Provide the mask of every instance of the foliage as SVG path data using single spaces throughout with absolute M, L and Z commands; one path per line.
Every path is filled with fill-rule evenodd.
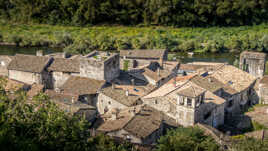
M 31 101 L 27 100 L 26 94 L 22 91 L 15 92 L 15 99 L 8 99 L 7 93 L 4 91 L 2 85 L 6 82 L 2 79 L 0 79 L 1 87 L 0 85 L 1 90 L 0 99 L 1 97 L 0 106 L 0 146 L 1 150 L 8 151 L 18 150 L 23 151 L 45 151 L 49 150 L 60 151 L 72 151 L 76 150 L 85 151 L 126 151 L 133 147 L 127 143 L 117 144 L 107 136 L 102 135 L 95 137 L 90 137 L 89 126 L 91 124 L 83 119 L 67 114 L 60 110 L 58 108 L 55 104 L 51 102 L 47 96 L 43 94 L 38 95 Z
M 216 143 L 211 137 L 204 135 L 203 131 L 198 128 L 194 127 L 196 128 L 179 128 L 175 130 L 172 130 L 168 131 L 167 135 L 164 136 L 160 138 L 156 151 L 204 151 L 215 151 L 220 150 L 218 145 Z
M 258 140 L 251 138 L 243 138 L 245 137 L 242 138 L 238 141 L 234 141 L 232 145 L 233 151 L 267 151 L 268 145 L 268 141 L 266 140 L 264 141 Z
M 0 33 L 4 42 L 15 43 L 21 46 L 38 46 L 63 47 L 65 51 L 73 53 L 80 53 L 85 54 L 97 49 L 105 51 L 109 50 L 134 49 L 167 49 L 174 52 L 186 52 L 190 51 L 201 52 L 212 52 L 216 53 L 227 52 L 239 52 L 245 50 L 262 51 L 266 52 L 267 50 L 268 24 L 265 24 L 253 26 L 229 27 L 194 28 L 183 28 L 161 27 L 152 26 L 150 27 L 124 27 L 102 26 L 86 27 L 37 25 L 24 25 L 0 23 Z
M 268 16 L 268 4 L 267 0 L 247 0 L 246 2 L 243 0 L 234 0 L 230 1 L 226 0 L 190 0 L 186 1 L 182 0 L 119 0 L 116 1 L 112 0 L 0 0 L 0 17 L 6 21 L 34 23 L 56 24 L 67 25 L 86 25 L 112 23 L 127 25 L 146 25 L 150 24 L 180 26 L 187 26 L 191 27 L 196 26 L 210 26 L 219 25 L 223 26 L 228 25 L 249 25 L 258 24 L 262 22 L 267 22 Z

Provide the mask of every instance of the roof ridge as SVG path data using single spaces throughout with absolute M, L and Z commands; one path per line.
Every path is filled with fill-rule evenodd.
M 197 96 L 194 86 L 191 86 L 193 90 L 195 98 Z

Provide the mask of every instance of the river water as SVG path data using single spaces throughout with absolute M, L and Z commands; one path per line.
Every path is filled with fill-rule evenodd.
M 195 54 L 192 56 L 189 55 L 185 53 L 175 53 L 177 54 L 172 54 L 172 58 L 176 57 L 176 58 L 181 60 L 184 64 L 185 63 L 196 61 L 216 62 L 228 62 L 229 64 L 233 64 L 234 61 L 239 58 L 239 55 L 235 54 L 227 53 L 211 53 Z M 28 54 L 35 55 L 37 50 L 43 50 L 45 54 L 47 54 L 55 52 L 60 52 L 63 50 L 59 48 L 35 47 L 33 47 L 25 48 L 13 46 L 0 46 L 0 55 L 14 55 L 17 53 L 24 54 Z

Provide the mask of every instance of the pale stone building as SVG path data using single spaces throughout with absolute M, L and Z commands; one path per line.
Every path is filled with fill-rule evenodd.
M 163 120 L 162 113 L 152 108 L 145 105 L 141 105 L 143 106 L 137 106 L 125 109 L 120 111 L 114 110 L 110 112 L 103 115 L 104 123 L 101 124 L 97 129 L 97 131 L 108 135 L 112 137 L 114 137 L 124 139 L 136 144 L 152 144 L 157 143 L 157 141 L 163 133 Z
M 7 68 L 10 62 L 12 61 L 13 57 L 14 56 L 10 56 L 2 55 L 0 57 L 0 76 L 7 76 L 8 78 L 8 69 Z
M 268 104 L 268 76 L 265 76 L 260 80 L 258 89 L 259 89 L 260 104 Z
M 31 85 L 35 83 L 38 84 L 42 84 L 47 88 L 51 87 L 50 86 L 49 84 L 50 78 L 49 74 L 47 71 L 47 67 L 49 66 L 53 59 L 49 57 L 39 56 L 26 55 L 16 54 L 10 63 L 7 68 L 8 70 L 8 75 L 10 79 L 12 79 L 20 81 Z
M 178 124 L 185 126 L 192 126 L 198 123 L 204 123 L 212 126 L 217 127 L 224 124 L 224 108 L 225 100 L 217 96 L 211 92 L 204 89 L 200 87 L 194 83 L 189 80 L 195 76 L 189 75 L 190 76 L 176 78 L 176 80 L 172 79 L 166 84 L 162 86 L 158 89 L 144 97 L 143 98 L 144 103 L 161 111 L 176 120 Z
M 89 54 L 85 56 L 80 58 L 80 76 L 94 79 L 99 80 L 104 80 L 108 82 L 110 82 L 114 79 L 118 77 L 120 74 L 120 63 L 119 54 L 112 53 L 108 53 L 96 51 L 94 51 Z
M 253 76 L 258 78 L 262 78 L 263 77 L 265 73 L 266 55 L 265 53 L 253 52 L 245 51 L 241 53 L 240 58 L 240 69 L 247 72 Z
M 122 50 L 120 51 L 120 55 L 121 61 L 120 68 L 126 70 L 130 69 L 135 68 L 149 64 L 152 62 L 159 62 L 159 63 L 161 66 L 163 62 L 168 60 L 167 56 L 168 54 L 167 50 L 161 49 L 157 49 L 159 50 Z
M 122 109 L 140 104 L 142 104 L 139 94 L 137 94 L 138 89 L 136 88 L 134 91 L 133 86 L 122 86 L 113 84 L 115 85 L 105 87 L 101 90 L 98 96 L 98 100 L 97 104 L 98 112 L 101 114 L 103 114 L 113 109 Z
M 96 117 L 97 111 L 95 107 L 85 103 L 79 101 L 79 95 L 63 93 L 54 91 L 52 90 L 47 90 L 45 93 L 50 97 L 51 101 L 53 101 L 59 108 L 65 112 L 69 113 L 69 114 L 74 116 L 75 115 L 81 117 L 85 117 L 86 120 L 90 122 L 92 122 L 94 121 Z
M 228 116 L 232 116 L 233 114 L 237 114 L 244 110 L 250 105 L 258 103 L 259 102 L 254 102 L 251 98 L 251 96 L 255 94 L 254 89 L 256 78 L 253 76 L 233 66 L 229 65 L 224 65 L 209 76 L 213 77 L 219 81 L 224 84 L 224 92 L 227 92 L 221 96 L 227 100 L 226 107 L 226 115 Z
M 54 86 L 51 88 L 55 89 L 59 88 L 72 76 L 79 76 L 80 74 L 80 64 L 79 59 L 75 59 L 59 58 L 54 58 L 52 63 L 48 68 L 49 74 L 50 72 L 51 80 L 52 84 L 50 85 Z
M 71 76 L 60 88 L 55 91 L 57 91 L 62 92 L 60 93 L 71 95 L 78 96 L 78 100 L 83 103 L 96 107 L 97 101 L 97 97 L 99 92 L 104 86 L 106 82 L 101 80 L 97 80 L 83 77 Z

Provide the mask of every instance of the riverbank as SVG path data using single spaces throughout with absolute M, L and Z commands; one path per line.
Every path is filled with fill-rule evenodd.
M 74 53 L 86 53 L 95 49 L 102 50 L 139 49 L 153 49 L 164 48 L 168 49 L 172 52 L 195 52 L 199 53 L 210 52 L 226 53 L 231 52 L 238 52 L 244 50 L 268 51 L 268 24 L 264 24 L 255 26 L 227 27 L 195 28 L 183 28 L 161 27 L 124 27 L 120 26 L 112 27 L 101 26 L 95 27 L 80 27 L 62 26 L 40 25 L 24 25 L 0 23 L 0 42 L 4 43 L 11 43 L 21 47 L 30 46 L 38 47 L 42 46 L 47 47 L 61 47 L 65 50 Z

